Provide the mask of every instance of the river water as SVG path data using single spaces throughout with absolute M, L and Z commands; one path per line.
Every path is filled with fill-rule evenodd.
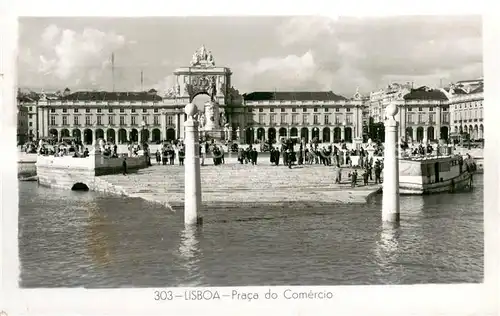
M 401 225 L 397 228 L 382 227 L 380 222 L 381 196 L 376 197 L 366 205 L 333 205 L 318 209 L 260 209 L 240 207 L 229 210 L 204 210 L 204 227 L 195 231 L 184 231 L 182 212 L 174 212 L 138 199 L 131 199 L 90 192 L 63 191 L 39 187 L 35 182 L 20 182 L 19 237 L 19 252 L 21 268 L 20 286 L 28 288 L 49 287 L 79 287 L 96 288 L 129 287 L 280 285 L 354 285 L 483 282 L 483 179 L 476 175 L 474 192 L 401 198 Z

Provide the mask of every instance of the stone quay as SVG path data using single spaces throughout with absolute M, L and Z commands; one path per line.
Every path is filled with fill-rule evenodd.
M 63 157 L 37 155 L 36 170 L 39 184 L 44 186 L 62 189 L 73 190 L 83 190 L 106 191 L 106 183 L 101 183 L 99 177 L 100 175 L 121 174 L 123 170 L 122 165 L 125 158 L 121 157 L 117 158 L 106 157 L 100 153 L 92 153 L 87 157 L 83 157 L 61 156 Z M 126 157 L 127 172 L 132 172 L 143 168 L 147 168 L 147 163 L 144 156 Z
M 335 204 L 365 204 L 371 196 L 381 191 L 381 185 L 357 186 L 352 189 L 348 175 L 351 170 L 343 167 L 342 184 L 335 184 L 336 168 L 319 165 L 308 165 L 296 166 L 291 169 L 281 166 L 270 165 L 268 161 L 262 161 L 260 165 L 240 164 L 232 159 L 220 166 L 208 165 L 201 167 L 202 206 L 207 207 L 232 208 L 244 205 L 248 207 L 256 207 L 277 206 L 298 208 L 319 207 Z M 160 204 L 174 211 L 181 211 L 184 207 L 184 167 L 176 165 L 169 166 L 155 165 L 146 169 L 142 169 L 126 176 L 120 175 L 109 175 L 99 176 L 99 185 L 96 190 L 136 198 L 141 198 L 147 201 Z

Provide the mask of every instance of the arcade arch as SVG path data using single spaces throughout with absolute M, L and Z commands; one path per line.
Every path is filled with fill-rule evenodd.
M 323 133 L 322 140 L 324 142 L 329 142 L 327 143 L 331 142 L 330 137 L 330 128 L 326 127 L 323 129 Z

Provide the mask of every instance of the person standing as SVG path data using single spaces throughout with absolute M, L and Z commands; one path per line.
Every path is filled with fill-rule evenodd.
M 342 170 L 340 164 L 337 163 L 336 177 L 335 182 L 336 184 L 340 184 L 341 182 Z
M 208 144 L 206 143 L 200 146 L 201 167 L 202 166 L 206 165 L 205 164 L 205 160 L 206 150 Z
M 179 161 L 179 165 L 182 166 L 184 165 L 185 150 L 183 145 L 181 145 L 179 149 L 178 155 Z
M 274 153 L 275 157 L 274 159 L 276 167 L 277 166 L 279 165 L 280 156 L 280 152 L 278 148 L 276 148 Z
M 127 175 L 127 166 L 126 157 L 124 157 L 122 164 L 122 169 L 123 175 Z
M 238 161 L 241 163 L 239 164 L 243 164 L 245 159 L 245 153 L 243 148 L 240 148 L 238 152 Z
M 292 152 L 289 147 L 288 149 L 287 147 L 286 153 L 286 157 L 288 168 L 291 169 L 292 163 Z
M 253 148 L 253 150 L 251 154 L 252 154 L 252 163 L 253 165 L 257 165 L 258 152 L 257 152 L 256 148 Z
M 350 174 L 351 178 L 351 187 L 354 188 L 356 186 L 357 178 L 358 175 L 356 170 L 355 170 Z
M 366 187 L 368 184 L 368 178 L 369 178 L 367 169 L 366 168 L 363 174 L 363 178 L 364 184 Z
M 158 149 L 157 150 L 155 154 L 157 165 L 159 165 L 161 161 L 161 155 Z
M 380 184 L 381 182 L 380 176 L 381 174 L 381 169 L 380 162 L 378 159 L 375 163 L 374 171 L 375 173 L 375 184 Z
M 275 151 L 274 147 L 271 147 L 269 152 L 270 158 L 270 163 L 271 165 L 275 163 Z

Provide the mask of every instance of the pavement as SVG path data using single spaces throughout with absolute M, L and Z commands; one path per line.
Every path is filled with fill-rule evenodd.
M 322 206 L 333 204 L 361 204 L 366 203 L 369 197 L 380 191 L 381 185 L 374 185 L 372 180 L 369 186 L 362 186 L 360 180 L 357 187 L 351 188 L 348 176 L 350 169 L 344 167 L 341 184 L 335 184 L 336 169 L 330 166 L 317 165 L 295 166 L 291 169 L 282 165 L 278 166 L 271 165 L 268 159 L 259 161 L 257 166 L 237 163 L 235 158 L 230 158 L 223 165 L 215 166 L 208 160 L 210 164 L 201 167 L 202 197 L 203 204 L 224 208 L 233 208 L 241 205 L 258 207 L 272 205 L 276 206 L 304 208 Z M 184 207 L 184 167 L 176 165 L 156 165 L 128 175 L 107 175 L 98 177 L 104 191 L 131 197 L 141 198 L 151 202 L 161 204 L 175 211 Z

